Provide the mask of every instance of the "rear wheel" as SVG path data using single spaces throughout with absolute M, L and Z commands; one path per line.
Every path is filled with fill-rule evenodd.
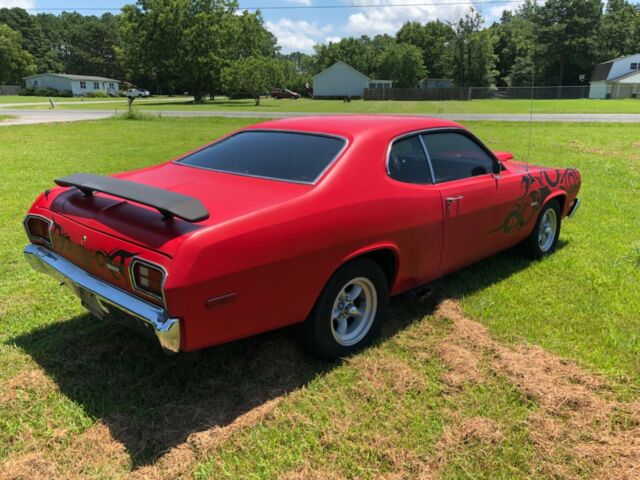
M 349 263 L 340 268 L 331 278 L 323 290 L 311 313 L 302 326 L 303 340 L 314 354 L 329 360 L 333 360 L 350 355 L 370 344 L 379 335 L 383 322 L 388 299 L 388 285 L 383 271 L 377 263 L 369 259 L 360 259 Z
M 561 221 L 561 217 L 560 206 L 556 200 L 552 200 L 543 206 L 532 232 L 523 243 L 524 250 L 530 258 L 538 259 L 551 253 L 555 250 L 560 233 Z

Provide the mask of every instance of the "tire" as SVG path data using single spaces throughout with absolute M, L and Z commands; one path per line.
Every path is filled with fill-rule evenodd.
M 522 245 L 527 256 L 533 259 L 539 259 L 552 253 L 556 249 L 561 227 L 561 215 L 560 206 L 557 200 L 552 200 L 544 205 L 538 216 L 532 232 L 524 241 Z
M 315 356 L 332 361 L 351 355 L 371 344 L 380 334 L 386 312 L 388 301 L 388 284 L 382 268 L 372 260 L 365 258 L 352 261 L 339 268 L 326 284 L 309 316 L 301 326 L 302 341 Z M 355 297 L 349 296 L 358 291 Z

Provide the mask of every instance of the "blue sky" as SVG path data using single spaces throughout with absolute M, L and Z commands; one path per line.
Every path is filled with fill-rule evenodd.
M 500 16 L 502 10 L 516 8 L 522 0 L 324 0 L 240 0 L 241 8 L 273 6 L 288 7 L 281 9 L 262 9 L 267 28 L 274 33 L 284 53 L 296 50 L 311 52 L 314 44 L 335 41 L 348 36 L 373 35 L 383 33 L 394 34 L 403 23 L 409 20 L 424 22 L 437 19 L 455 21 L 473 4 L 480 10 L 489 24 Z M 124 5 L 135 1 L 111 0 L 0 0 L 0 7 L 10 7 L 15 6 L 29 9 L 33 12 L 48 11 L 52 13 L 59 13 L 59 9 L 76 10 L 81 13 L 98 15 L 106 11 L 116 12 Z M 349 8 L 305 8 L 332 5 L 349 5 L 354 6 Z

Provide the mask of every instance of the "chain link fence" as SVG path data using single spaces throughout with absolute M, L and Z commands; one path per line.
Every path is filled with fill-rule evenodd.
M 442 101 L 449 100 L 500 99 L 578 99 L 589 98 L 589 86 L 582 85 L 578 86 L 548 86 L 526 87 L 461 87 L 424 89 L 420 88 L 369 88 L 364 90 L 363 100 L 397 100 L 401 101 L 420 100 Z M 621 91 L 614 98 L 629 98 L 633 95 L 629 92 Z M 627 94 L 625 97 L 619 96 Z
M 21 87 L 18 85 L 0 85 L 0 95 L 19 95 L 21 91 Z

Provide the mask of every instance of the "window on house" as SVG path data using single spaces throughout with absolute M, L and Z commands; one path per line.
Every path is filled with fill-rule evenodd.
M 82 89 L 86 89 L 86 82 L 82 81 L 80 83 L 80 88 Z
M 33 87 L 36 88 L 38 87 L 38 81 L 36 80 L 34 81 L 33 82 Z
M 99 82 L 93 82 L 93 85 L 94 89 L 99 89 L 100 87 L 100 86 Z
M 116 88 L 115 87 L 113 82 L 110 82 L 109 84 L 109 88 L 112 89 Z
M 633 70 L 638 70 L 639 68 L 640 63 L 639 65 L 639 63 L 631 63 L 630 65 L 630 69 Z

